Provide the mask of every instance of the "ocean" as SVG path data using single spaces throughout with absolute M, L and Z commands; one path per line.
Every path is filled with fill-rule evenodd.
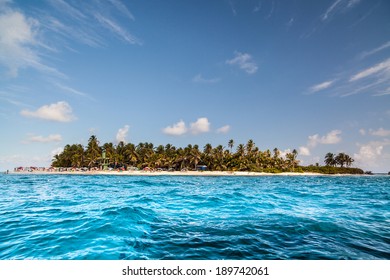
M 301 259 L 305 260 L 376 259 L 390 259 L 390 176 L 281 176 L 239 177 L 227 176 L 211 177 L 193 176 L 118 176 L 96 175 L 0 175 L 0 260 L 48 259 L 63 260 L 148 260 L 192 260 L 253 259 L 272 260 Z

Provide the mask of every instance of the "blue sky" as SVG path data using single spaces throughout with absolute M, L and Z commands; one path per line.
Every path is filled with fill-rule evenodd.
M 156 145 L 169 143 L 183 147 L 189 144 L 226 146 L 230 138 L 238 145 L 252 139 L 261 150 L 277 148 L 284 152 L 297 148 L 302 164 L 323 163 L 324 154 L 344 152 L 356 159 L 353 165 L 377 172 L 390 172 L 390 1 L 381 0 L 278 1 L 274 0 L 232 1 L 139 1 L 102 0 L 80 1 L 50 0 L 34 1 L 0 0 L 0 123 L 2 134 L 0 153 L 0 170 L 12 169 L 17 166 L 49 166 L 53 154 L 58 153 L 64 145 L 76 143 L 86 144 L 90 135 L 96 134 L 101 142 L 151 142 Z

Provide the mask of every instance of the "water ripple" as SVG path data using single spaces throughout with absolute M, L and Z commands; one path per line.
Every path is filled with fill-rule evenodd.
M 0 259 L 250 259 L 390 259 L 390 179 L 385 176 L 335 177 L 319 176 L 311 177 L 168 177 L 85 176 L 35 175 L 0 175 Z

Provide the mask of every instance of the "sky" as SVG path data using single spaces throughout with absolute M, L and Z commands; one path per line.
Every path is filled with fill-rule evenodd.
M 321 1 L 299 0 L 292 1 L 264 0 L 182 0 L 152 1 L 98 0 L 83 1 L 71 0 L 0 0 L 0 125 L 1 131 L 0 170 L 11 170 L 18 166 L 50 166 L 52 157 L 61 151 L 66 144 L 87 144 L 90 135 L 96 135 L 101 143 L 122 141 L 134 143 L 151 142 L 156 146 L 170 143 L 178 147 L 197 144 L 202 148 L 207 143 L 227 147 L 230 139 L 237 145 L 252 139 L 261 150 L 278 148 L 283 154 L 296 148 L 301 165 L 324 164 L 325 153 L 348 153 L 355 161 L 353 166 L 376 172 L 390 172 L 390 2 L 385 0 L 325 0 Z

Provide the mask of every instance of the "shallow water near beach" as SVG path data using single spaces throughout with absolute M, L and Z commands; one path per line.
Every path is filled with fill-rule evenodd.
M 390 259 L 390 176 L 275 176 L 249 177 L 133 176 L 39 175 L 0 175 L 0 259 L 105 259 L 339 259 Z

